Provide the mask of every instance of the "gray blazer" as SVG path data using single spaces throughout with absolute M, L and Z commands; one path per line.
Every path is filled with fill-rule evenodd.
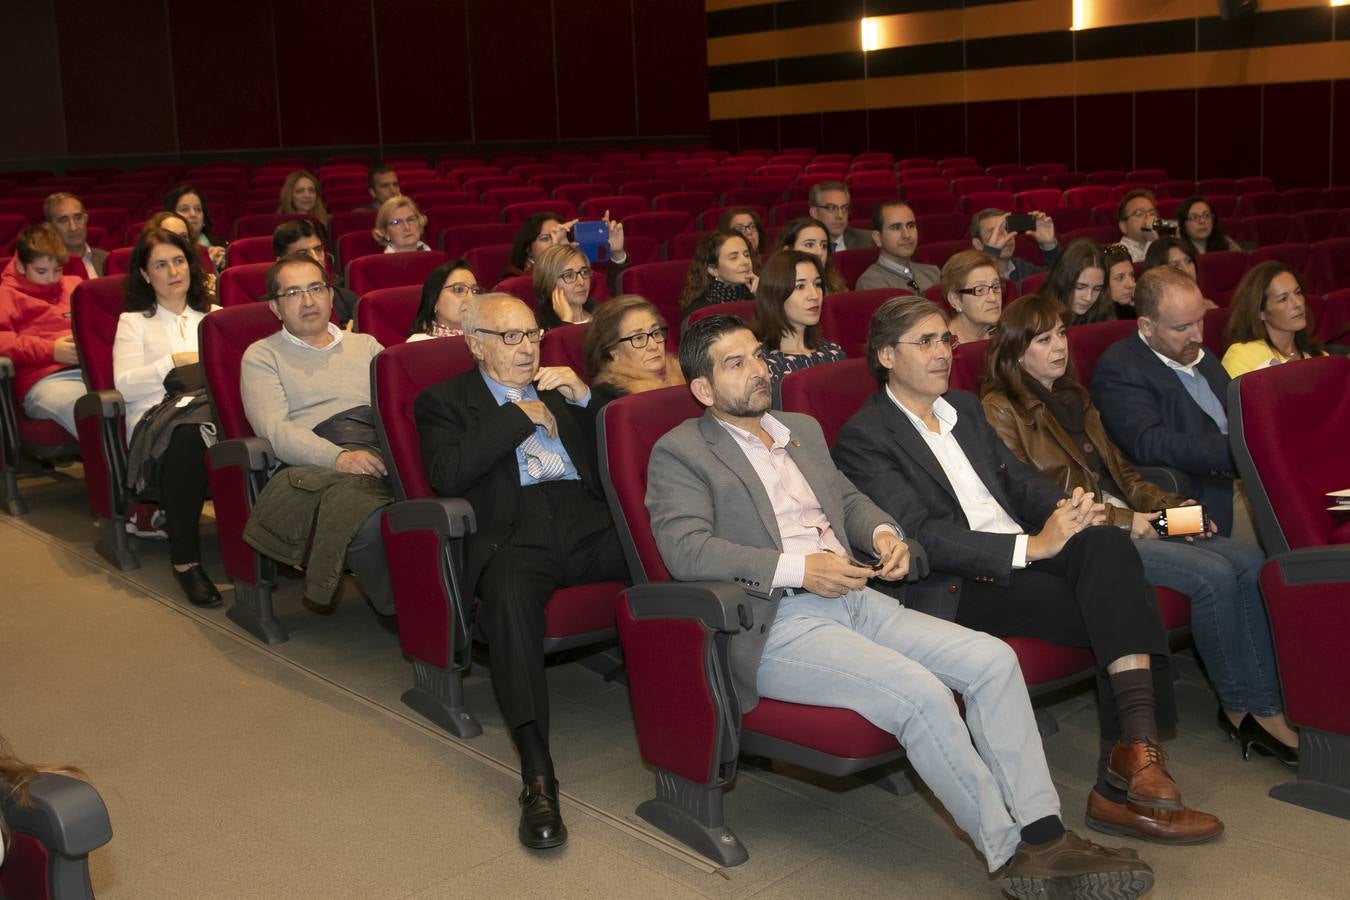
M 770 587 L 783 547 L 771 501 L 758 475 L 740 447 L 710 411 L 671 430 L 654 445 L 649 464 L 646 503 L 654 536 L 667 569 L 677 580 L 725 580 L 740 584 L 748 595 L 751 623 L 731 639 L 729 651 L 734 685 L 743 713 L 753 709 L 759 699 L 756 684 L 757 668 L 781 592 Z M 791 429 L 792 438 L 787 451 L 810 485 L 837 536 L 870 557 L 875 528 L 896 522 L 854 487 L 833 464 L 819 424 L 807 415 L 774 411 L 773 416 Z

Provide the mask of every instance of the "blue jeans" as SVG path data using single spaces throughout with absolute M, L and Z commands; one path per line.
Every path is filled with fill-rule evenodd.
M 1137 540 L 1133 541 L 1143 562 L 1146 580 L 1152 585 L 1172 588 L 1187 595 L 1191 601 L 1191 620 L 1193 640 L 1225 709 L 1272 717 L 1283 709 L 1270 627 L 1259 588 L 1259 571 L 1265 560 L 1261 551 L 1250 544 L 1218 536 L 1189 543 L 1181 539 Z
M 1020 840 L 1020 828 L 1046 816 L 1059 816 L 1060 804 L 1050 776 L 1017 656 L 1006 643 L 985 634 L 906 608 L 881 593 L 866 589 L 831 599 L 804 592 L 782 598 L 766 642 L 756 679 L 761 696 L 791 702 L 851 709 L 900 739 L 916 772 L 982 851 L 991 872 L 1011 858 Z M 951 691 L 961 692 L 967 709 L 964 723 Z

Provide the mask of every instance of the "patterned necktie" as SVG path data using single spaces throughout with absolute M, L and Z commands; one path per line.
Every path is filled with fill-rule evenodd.
M 561 455 L 549 449 L 540 439 L 536 431 L 524 440 L 519 446 L 525 455 L 527 473 L 538 482 L 557 480 L 565 473 L 565 465 Z M 520 402 L 524 397 L 524 391 L 520 388 L 507 388 L 505 394 L 508 402 Z

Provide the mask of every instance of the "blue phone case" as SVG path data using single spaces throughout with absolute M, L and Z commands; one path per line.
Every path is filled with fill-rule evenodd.
M 608 228 L 604 220 L 578 220 L 573 227 L 573 237 L 578 248 L 583 251 L 592 264 L 609 261 L 610 255 L 610 250 L 608 238 Z

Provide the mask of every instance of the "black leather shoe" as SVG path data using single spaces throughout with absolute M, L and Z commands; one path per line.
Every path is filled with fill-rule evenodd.
M 174 575 L 189 602 L 195 606 L 205 608 L 213 608 L 221 606 L 223 601 L 219 592 L 204 571 L 203 567 L 199 563 L 184 571 L 174 570 Z
M 1237 726 L 1232 723 L 1223 707 L 1219 706 L 1217 710 L 1216 720 L 1220 728 L 1227 736 L 1229 740 L 1236 740 L 1239 736 L 1240 729 L 1251 716 L 1247 713 Z
M 557 793 L 557 781 L 543 776 L 537 776 L 527 781 L 520 798 L 521 815 L 518 833 L 521 844 L 532 849 L 548 849 L 560 846 L 567 841 L 567 829 L 562 821 Z
M 1250 715 L 1242 722 L 1239 731 L 1239 738 L 1241 742 L 1244 761 L 1249 759 L 1252 749 L 1263 755 L 1271 756 L 1290 767 L 1297 767 L 1299 763 L 1299 749 L 1286 745 L 1273 736 Z

